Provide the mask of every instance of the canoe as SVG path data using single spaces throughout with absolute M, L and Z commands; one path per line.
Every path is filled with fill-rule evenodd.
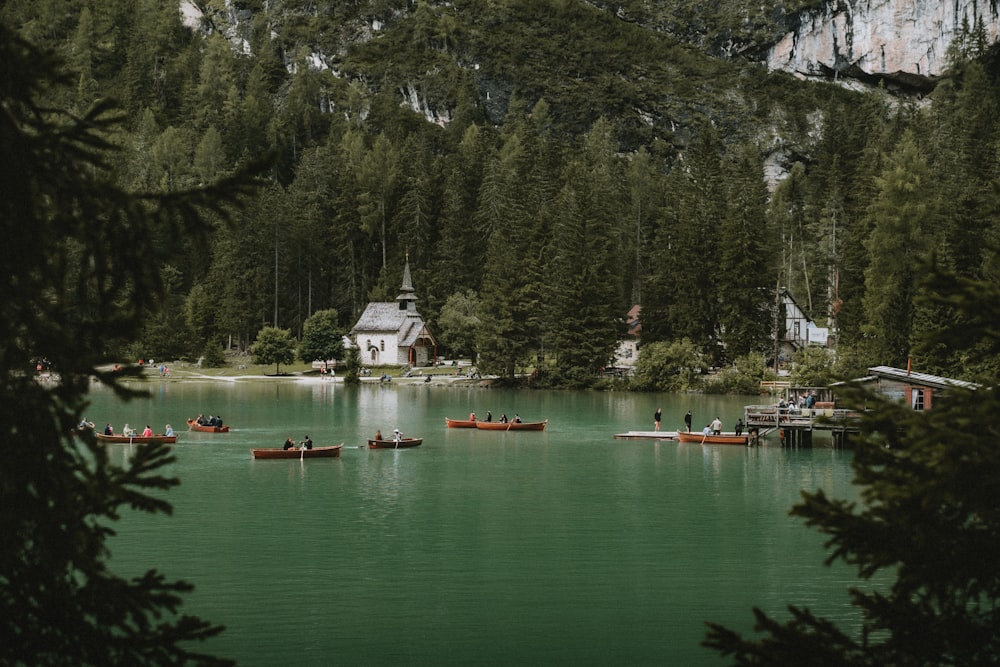
M 478 420 L 472 420 L 452 419 L 446 417 L 445 419 L 447 428 L 475 428 Z
M 313 449 L 290 449 L 286 450 L 281 448 L 252 448 L 251 451 L 254 459 L 295 459 L 318 458 L 326 458 L 339 457 L 344 444 L 343 443 L 333 446 L 314 447 Z
M 422 438 L 409 438 L 403 437 L 400 442 L 390 439 L 382 439 L 378 440 L 372 439 L 367 440 L 369 449 L 394 449 L 414 447 L 421 445 L 423 440 Z
M 199 425 L 194 419 L 188 419 L 187 422 L 190 430 L 202 432 L 225 433 L 229 432 L 230 428 L 228 425 L 218 426 Z
M 510 422 L 506 423 L 498 422 L 492 422 L 476 421 L 476 428 L 482 430 L 507 431 L 523 430 L 536 431 L 541 431 L 545 429 L 547 425 L 547 420 L 540 422 Z
M 102 433 L 96 433 L 95 438 L 99 441 L 110 443 L 129 444 L 139 444 L 156 442 L 159 443 L 171 444 L 176 442 L 177 436 L 168 436 L 160 434 L 145 437 L 137 435 L 135 436 L 113 435 L 109 436 Z
M 708 444 L 743 445 L 747 445 L 748 439 L 748 434 L 736 435 L 732 432 L 715 435 L 710 434 L 706 435 L 700 432 L 682 432 L 677 433 L 677 439 L 683 443 Z

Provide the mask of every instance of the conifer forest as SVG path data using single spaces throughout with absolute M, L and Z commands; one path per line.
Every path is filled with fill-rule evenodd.
M 642 305 L 642 345 L 686 342 L 713 367 L 771 353 L 776 289 L 786 286 L 809 316 L 834 334 L 837 368 L 845 376 L 874 364 L 904 366 L 913 357 L 922 371 L 969 378 L 997 371 L 997 359 L 934 342 L 928 334 L 959 317 L 946 303 L 921 300 L 922 278 L 934 266 L 973 281 L 1000 282 L 996 254 L 1000 229 L 1000 80 L 996 49 L 971 27 L 948 52 L 948 70 L 919 89 L 805 80 L 766 68 L 755 55 L 780 34 L 779 15 L 813 3 L 728 3 L 710 12 L 687 0 L 613 3 L 566 0 L 354 0 L 198 0 L 5 0 L 0 17 L 25 40 L 59 55 L 72 83 L 43 90 L 45 105 L 83 117 L 101 100 L 113 99 L 122 113 L 107 174 L 126 192 L 168 192 L 218 180 L 261 158 L 269 166 L 251 204 L 217 225 L 209 238 L 158 237 L 172 259 L 158 268 L 170 294 L 152 310 L 139 340 L 108 341 L 110 357 L 197 358 L 214 349 L 247 350 L 263 327 L 286 329 L 298 339 L 312 314 L 333 309 L 346 333 L 369 301 L 394 300 L 408 261 L 422 314 L 447 355 L 475 357 L 483 371 L 510 375 L 529 366 L 545 366 L 557 383 L 582 385 L 612 357 L 631 306 Z M 720 44 L 748 44 L 735 55 Z

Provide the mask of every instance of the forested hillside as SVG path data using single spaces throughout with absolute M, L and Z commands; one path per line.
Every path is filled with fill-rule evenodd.
M 283 327 L 299 337 L 311 313 L 334 308 L 345 331 L 369 301 L 394 299 L 408 257 L 421 312 L 450 354 L 476 355 L 483 371 L 507 374 L 542 361 L 556 381 L 582 384 L 610 359 L 629 307 L 642 303 L 643 343 L 688 341 L 715 366 L 770 352 L 776 286 L 787 286 L 817 323 L 834 328 L 843 373 L 874 364 L 902 365 L 912 355 L 921 370 L 968 377 L 996 365 L 994 358 L 956 357 L 946 347 L 921 345 L 926 333 L 955 317 L 945 308 L 920 306 L 922 264 L 933 250 L 940 265 L 971 278 L 1000 280 L 995 268 L 1000 137 L 996 51 L 969 36 L 953 49 L 951 72 L 923 99 L 898 98 L 876 88 L 865 94 L 768 72 L 750 59 L 806 1 L 778 3 L 726 2 L 709 14 L 688 0 L 614 3 L 573 0 L 358 0 L 354 3 L 290 0 L 189 3 L 111 0 L 6 0 L 0 17 L 30 41 L 57 51 L 73 74 L 74 87 L 45 91 L 51 105 L 81 114 L 105 96 L 119 100 L 125 119 L 114 175 L 129 191 L 169 191 L 214 180 L 253 158 L 272 155 L 269 183 L 233 227 L 220 224 L 210 243 L 163 236 L 174 260 L 162 268 L 172 292 L 139 341 L 118 341 L 108 354 L 193 359 L 229 344 L 245 350 L 263 326 Z

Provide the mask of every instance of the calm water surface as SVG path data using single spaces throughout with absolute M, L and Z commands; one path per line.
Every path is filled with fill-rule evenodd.
M 652 429 L 652 412 L 662 406 L 665 430 L 675 430 L 690 407 L 696 427 L 719 415 L 729 429 L 745 405 L 760 398 L 489 390 L 440 384 L 349 387 L 320 381 L 246 380 L 235 382 L 149 382 L 152 399 L 123 403 L 105 390 L 96 389 L 88 417 L 99 424 L 150 426 L 159 433 L 168 422 L 180 433 L 172 472 L 183 482 L 166 496 L 176 509 L 172 517 L 131 514 L 116 526 L 112 566 L 127 576 L 155 567 L 168 576 L 197 584 L 183 609 L 228 627 L 207 649 L 249 665 L 549 664 L 718 665 L 724 661 L 699 646 L 709 619 L 749 632 L 754 605 L 781 616 L 788 603 L 803 604 L 851 628 L 854 622 L 845 589 L 855 581 L 847 567 L 823 567 L 822 536 L 787 515 L 802 491 L 821 487 L 834 496 L 854 498 L 848 453 L 824 447 L 783 451 L 775 441 L 756 449 L 613 439 L 614 433 Z M 465 417 L 470 410 L 550 420 L 547 432 L 487 432 L 444 428 L 444 416 Z M 300 441 L 308 433 L 317 445 L 346 443 L 340 460 L 253 461 L 250 446 L 279 446 L 287 436 Z M 377 430 L 396 429 L 426 439 L 419 449 L 371 451 L 358 447 Z M 228 434 L 188 433 L 183 421 L 200 413 L 221 415 L 234 430 Z M 122 461 L 130 447 L 110 446 Z

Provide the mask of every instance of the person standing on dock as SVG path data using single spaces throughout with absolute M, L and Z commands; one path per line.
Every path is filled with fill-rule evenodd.
M 722 428 L 722 423 L 720 418 L 716 417 L 711 424 L 712 433 L 715 435 L 720 435 Z
M 684 422 L 686 427 L 687 432 L 691 432 L 692 418 L 692 413 L 690 409 L 689 409 L 686 414 L 684 418 Z
M 659 432 L 661 423 L 662 415 L 662 409 L 658 407 L 654 414 L 654 430 Z
M 741 435 L 744 427 L 744 424 L 741 417 L 735 424 L 735 433 L 736 437 Z

